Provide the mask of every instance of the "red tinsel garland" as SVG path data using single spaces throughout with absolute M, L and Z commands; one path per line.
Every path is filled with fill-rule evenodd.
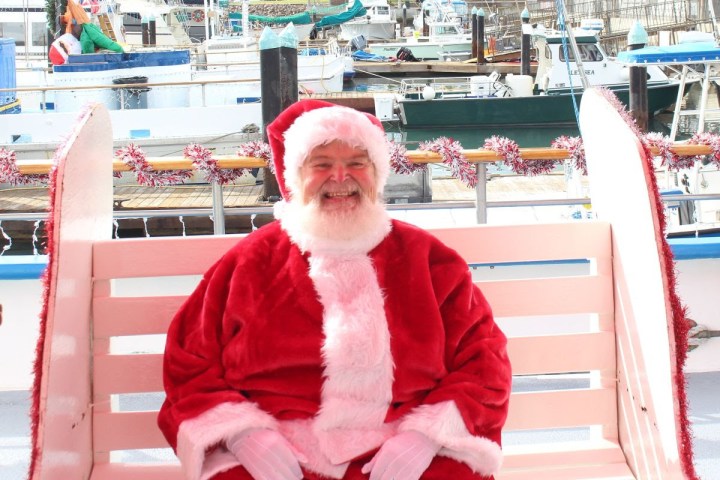
M 574 137 L 560 136 L 551 143 L 551 148 L 562 149 L 566 149 L 569 154 L 569 158 L 574 168 L 582 173 L 582 175 L 587 175 L 587 167 L 584 146 L 581 137 Z
M 713 152 L 709 155 L 678 155 L 671 151 L 672 143 L 669 138 L 658 133 L 640 134 L 633 120 L 625 110 L 624 119 L 639 136 L 641 142 L 649 148 L 654 147 L 658 149 L 662 164 L 672 170 L 692 168 L 696 162 L 709 158 L 720 168 L 720 136 L 709 133 L 695 134 L 687 143 L 710 146 Z M 157 186 L 181 184 L 191 177 L 191 172 L 182 170 L 154 171 L 140 148 L 132 144 L 115 152 L 136 175 L 138 183 L 148 186 Z M 557 162 L 553 160 L 523 160 L 517 143 L 504 137 L 493 136 L 485 140 L 483 147 L 503 157 L 503 163 L 516 174 L 533 176 L 551 172 Z M 452 175 L 473 189 L 478 181 L 475 167 L 463 156 L 461 143 L 446 137 L 420 143 L 419 149 L 438 153 L 449 167 Z M 184 148 L 184 155 L 192 160 L 194 166 L 204 174 L 208 182 L 230 183 L 249 169 L 220 169 L 210 150 L 198 144 L 190 144 Z M 15 152 L 0 147 L 0 182 L 15 185 L 44 184 L 48 183 L 48 175 L 42 174 L 23 175 L 17 167 Z M 587 174 L 583 143 L 580 137 L 559 136 L 551 144 L 551 148 L 566 149 L 573 166 L 585 175 Z M 427 164 L 416 164 L 410 161 L 404 145 L 390 141 L 390 165 L 396 174 L 409 174 L 427 170 Z M 270 147 L 266 142 L 254 141 L 240 145 L 237 155 L 265 159 L 270 170 L 275 174 Z M 120 173 L 115 171 L 114 176 L 119 177 Z
M 390 165 L 395 173 L 409 175 L 419 171 L 427 171 L 427 164 L 417 164 L 410 161 L 407 156 L 407 150 L 404 145 L 390 141 L 389 143 L 390 157 Z
M 505 137 L 493 136 L 484 141 L 484 148 L 494 151 L 498 155 L 504 158 L 503 163 L 510 168 L 517 174 L 531 176 L 549 173 L 555 166 L 556 162 L 553 160 L 523 160 L 517 143 Z
M 136 177 L 138 183 L 145 186 L 160 186 L 173 185 L 183 183 L 192 176 L 191 171 L 177 170 L 155 171 L 147 161 L 144 152 L 137 146 L 131 143 L 126 147 L 116 150 L 115 155 L 121 159 L 125 164 L 129 166 Z
M 196 143 L 192 143 L 184 148 L 184 156 L 191 159 L 194 167 L 203 173 L 209 183 L 216 183 L 223 185 L 233 181 L 247 171 L 247 169 L 222 169 L 217 166 L 217 161 L 212 156 L 212 152 L 208 149 Z
M 272 160 L 272 152 L 268 143 L 260 141 L 252 141 L 240 145 L 237 152 L 238 156 L 244 156 L 264 159 L 268 167 L 273 174 L 275 174 L 274 164 Z
M 708 155 L 709 159 L 720 169 L 720 136 L 710 133 L 704 132 L 694 134 L 692 138 L 688 142 L 689 144 L 693 144 L 710 146 L 712 150 L 712 153 Z M 690 158 L 694 160 L 702 161 L 704 156 L 695 156 Z
M 424 142 L 420 143 L 418 149 L 438 153 L 442 158 L 443 163 L 449 166 L 452 176 L 458 179 L 470 188 L 474 188 L 477 184 L 478 180 L 476 170 L 474 166 L 468 162 L 462 151 L 462 146 L 459 142 L 447 137 L 440 137 L 432 141 Z
M 0 183 L 8 183 L 14 186 L 20 185 L 41 184 L 47 184 L 49 176 L 46 174 L 35 174 L 25 175 L 20 172 L 17 166 L 16 159 L 16 152 L 0 147 Z
M 661 158 L 661 165 L 666 166 L 669 170 L 674 171 L 687 168 L 692 168 L 698 157 L 692 156 L 680 156 L 673 152 L 671 150 L 672 143 L 668 137 L 656 132 L 651 132 L 640 138 L 647 144 L 648 147 L 654 147 L 658 149 L 660 154 L 656 155 Z

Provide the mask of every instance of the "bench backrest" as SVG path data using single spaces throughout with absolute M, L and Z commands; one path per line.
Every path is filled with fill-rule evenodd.
M 569 453 L 566 443 L 553 447 L 552 441 L 541 437 L 518 447 L 507 446 L 506 469 L 523 469 L 543 461 L 548 465 L 581 465 L 602 454 L 607 462 L 625 462 L 617 443 L 617 423 L 610 226 L 603 222 L 581 222 L 565 224 L 459 228 L 433 231 L 442 240 L 459 250 L 471 265 L 479 286 L 485 292 L 501 324 L 511 335 L 509 346 L 514 373 L 521 384 L 512 397 L 506 437 L 516 432 L 550 429 L 595 429 Z M 132 465 L 133 459 L 154 454 L 121 452 L 132 449 L 152 449 L 168 447 L 155 424 L 161 395 L 162 338 L 142 340 L 142 336 L 163 335 L 174 313 L 198 277 L 237 240 L 237 236 L 201 237 L 114 240 L 96 242 L 93 251 L 93 355 L 93 443 L 95 470 L 92 478 L 115 478 L 119 469 L 146 472 L 148 466 Z M 152 407 L 136 411 L 130 404 L 140 393 L 156 400 Z M 112 453 L 129 461 L 125 465 L 109 463 Z M 167 464 L 162 478 L 169 478 L 170 471 L 177 475 L 176 468 Z M 549 268 L 556 271 L 553 277 L 538 277 Z M 526 242 L 518 242 L 519 238 L 533 239 L 534 249 Z M 155 455 L 157 461 L 162 462 L 169 456 Z M 521 333 L 531 324 L 530 333 Z
M 668 338 L 669 312 L 665 280 L 658 259 L 658 242 L 652 223 L 636 225 L 600 192 L 600 212 L 613 223 L 601 220 L 556 224 L 486 226 L 433 230 L 435 234 L 463 255 L 507 334 L 515 378 L 509 415 L 504 438 L 506 459 L 500 479 L 643 478 L 681 478 L 678 442 L 672 339 Z M 237 236 L 111 240 L 112 213 L 108 207 L 84 210 L 95 197 L 111 206 L 110 169 L 84 169 L 95 164 L 108 164 L 112 154 L 107 111 L 97 106 L 85 113 L 58 172 L 62 198 L 55 202 L 55 254 L 50 257 L 51 277 L 37 409 L 39 416 L 34 442 L 37 453 L 33 464 L 32 479 L 70 478 L 164 480 L 182 477 L 178 464 L 155 423 L 162 397 L 161 370 L 163 336 L 174 313 L 204 271 L 237 240 Z M 72 192 L 85 189 L 78 206 Z

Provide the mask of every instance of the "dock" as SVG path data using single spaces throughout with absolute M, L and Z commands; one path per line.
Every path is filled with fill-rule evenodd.
M 454 61 L 431 61 L 409 62 L 400 61 L 394 62 L 374 62 L 358 61 L 354 62 L 354 68 L 358 76 L 374 75 L 403 76 L 411 75 L 420 76 L 426 75 L 430 76 L 440 74 L 464 76 L 473 75 L 486 75 L 496 71 L 503 76 L 509 73 L 520 74 L 521 65 L 518 57 L 518 61 L 512 61 L 477 63 L 471 60 L 462 62 Z M 532 62 L 530 66 L 531 74 L 535 74 L 537 70 L 537 62 Z

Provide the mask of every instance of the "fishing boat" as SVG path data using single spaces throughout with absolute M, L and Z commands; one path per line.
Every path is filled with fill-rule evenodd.
M 578 29 L 574 34 L 581 62 L 576 61 L 565 33 L 537 28 L 534 35 L 538 64 L 536 76 L 509 74 L 502 80 L 498 74 L 444 78 L 417 78 L 403 80 L 395 103 L 400 121 L 406 128 L 422 128 L 472 126 L 525 125 L 549 124 L 554 125 L 576 123 L 576 111 L 580 101 L 582 90 L 581 74 L 578 63 L 582 65 L 582 72 L 590 85 L 607 87 L 612 90 L 626 106 L 629 102 L 629 69 L 608 55 L 600 44 L 596 30 Z M 647 66 L 648 111 L 651 116 L 676 103 L 680 86 L 679 80 L 670 78 L 657 66 Z M 691 82 L 684 84 L 683 94 L 689 90 Z
M 472 37 L 470 32 L 466 32 L 463 27 L 464 16 L 467 12 L 467 5 L 462 1 L 446 4 L 431 0 L 425 0 L 413 21 L 415 30 L 411 36 L 404 37 L 391 42 L 373 42 L 369 44 L 366 50 L 372 54 L 388 57 L 398 57 L 398 50 L 405 49 L 410 51 L 413 57 L 419 60 L 459 60 L 469 58 L 472 47 Z
M 239 144 L 238 137 L 246 141 L 246 130 L 258 131 L 262 124 L 261 105 L 260 47 L 255 38 L 234 35 L 213 37 L 194 48 L 178 45 L 128 46 L 120 36 L 115 39 L 126 47 L 125 53 L 104 53 L 69 55 L 65 64 L 54 66 L 50 73 L 43 65 L 26 69 L 24 61 L 14 76 L 17 57 L 4 54 L 15 41 L 5 38 L 2 43 L 3 73 L 0 88 L 21 90 L 2 96 L 0 112 L 14 115 L 0 115 L 0 143 L 18 152 L 20 158 L 49 156 L 63 137 L 63 132 L 87 102 L 102 102 L 111 112 L 116 142 L 121 145 L 131 141 L 150 147 L 150 152 L 161 155 L 181 149 L 189 140 L 204 143 L 217 140 L 217 148 Z M 342 91 L 347 58 L 335 44 L 327 44 L 321 49 L 298 49 L 298 88 L 302 92 L 329 93 Z M 99 12 L 119 11 L 103 3 Z M 293 35 L 291 26 L 286 35 Z M 45 13 L 33 12 L 43 18 Z
M 340 25 L 340 34 L 339 38 L 342 40 L 350 40 L 361 35 L 369 41 L 394 39 L 396 34 L 396 27 L 397 23 L 395 10 L 390 7 L 387 0 L 365 0 L 362 4 L 366 11 L 365 15 L 361 15 L 345 22 Z
M 468 57 L 471 50 L 472 42 L 471 35 L 464 32 L 463 28 L 455 22 L 437 21 L 428 24 L 428 35 L 415 35 L 402 38 L 392 42 L 380 42 L 370 43 L 366 50 L 371 54 L 389 57 L 397 57 L 398 51 L 404 48 L 410 50 L 415 58 L 419 60 L 441 60 L 444 56 L 464 54 Z

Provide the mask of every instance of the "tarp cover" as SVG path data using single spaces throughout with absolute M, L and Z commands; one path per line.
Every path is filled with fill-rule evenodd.
M 342 24 L 355 18 L 366 14 L 366 9 L 360 0 L 355 0 L 351 8 L 344 12 L 334 15 L 326 16 L 316 23 L 316 27 L 320 28 L 333 26 Z
M 294 15 L 286 16 L 277 16 L 277 17 L 257 15 L 250 14 L 248 20 L 251 22 L 259 22 L 263 24 L 286 24 L 291 22 L 295 25 L 303 25 L 312 23 L 312 19 L 309 13 L 306 11 Z M 231 21 L 238 20 L 242 20 L 242 13 L 237 12 L 229 13 L 229 18 Z
M 649 46 L 634 50 L 619 52 L 617 58 L 619 62 L 626 64 L 671 64 L 694 63 L 716 62 L 720 61 L 720 48 L 713 42 L 692 42 L 665 46 Z

